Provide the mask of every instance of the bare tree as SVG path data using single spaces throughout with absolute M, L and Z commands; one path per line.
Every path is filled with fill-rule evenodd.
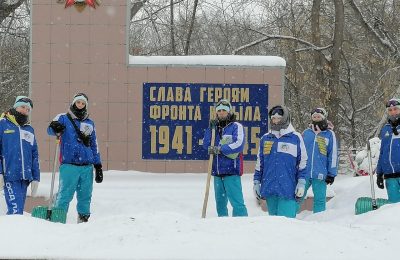
M 311 29 L 312 43 L 317 46 L 321 46 L 320 20 L 320 18 L 321 0 L 313 0 L 313 3 L 311 11 Z M 316 85 L 322 87 L 324 83 L 324 74 L 323 69 L 324 65 L 324 60 L 320 52 L 316 51 L 314 51 L 314 64 L 316 79 Z
M 0 1 L 0 8 L 1 17 L 0 28 L 0 94 L 2 102 L 0 104 L 0 110 L 3 111 L 9 108 L 9 106 L 13 103 L 15 96 L 23 94 L 27 95 L 29 91 L 29 41 L 29 27 L 28 29 L 30 11 L 28 1 Z
M 131 3 L 130 14 L 130 20 L 132 20 L 135 15 L 142 9 L 146 2 L 148 2 L 148 0 L 140 0 L 136 1 L 133 1 L 133 3 Z
M 13 1 L 0 1 L 0 24 L 12 13 L 23 4 L 27 0 L 17 0 Z
M 184 51 L 184 55 L 188 55 L 190 46 L 190 42 L 191 36 L 193 32 L 196 15 L 197 8 L 198 4 L 198 0 L 195 0 L 191 19 L 190 21 L 190 25 L 189 25 L 187 37 Z
M 175 37 L 174 13 L 174 7 L 173 0 L 170 0 L 170 31 L 171 45 L 171 49 L 172 55 L 176 55 Z
M 333 41 L 332 54 L 332 58 L 329 64 L 330 68 L 329 69 L 330 74 L 329 87 L 325 97 L 326 97 L 326 104 L 328 108 L 331 113 L 331 118 L 334 122 L 338 122 L 337 118 L 339 109 L 340 99 L 339 94 L 340 74 L 341 52 L 343 42 L 344 20 L 344 9 L 343 0 L 334 0 L 335 12 L 335 25 Z

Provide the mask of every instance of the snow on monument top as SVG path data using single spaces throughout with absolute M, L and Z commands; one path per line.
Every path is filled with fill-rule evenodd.
M 129 65 L 144 65 L 155 66 L 159 65 L 182 66 L 222 66 L 245 67 L 286 67 L 286 62 L 283 58 L 276 56 L 253 56 L 231 55 L 209 55 L 187 56 L 133 56 L 129 55 Z

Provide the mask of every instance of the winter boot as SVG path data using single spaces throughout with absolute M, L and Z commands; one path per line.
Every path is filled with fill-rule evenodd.
M 90 216 L 91 215 L 88 215 L 78 214 L 78 218 L 77 222 L 78 224 L 81 223 L 88 222 L 88 220 Z

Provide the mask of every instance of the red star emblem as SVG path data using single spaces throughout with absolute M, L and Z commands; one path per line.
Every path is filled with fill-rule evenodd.
M 66 0 L 65 7 L 66 8 L 71 6 L 75 4 L 77 2 L 74 0 Z M 94 8 L 96 8 L 95 4 L 95 0 L 85 0 L 84 2 L 88 5 Z M 82 2 L 84 1 L 80 1 L 78 2 Z

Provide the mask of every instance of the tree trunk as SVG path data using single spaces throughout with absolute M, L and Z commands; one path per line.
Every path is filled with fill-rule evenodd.
M 171 51 L 173 56 L 177 55 L 176 54 L 175 42 L 174 23 L 174 7 L 173 0 L 170 0 L 170 31 L 171 47 Z
M 291 42 L 289 45 L 291 50 L 290 51 L 288 56 L 287 69 L 287 73 L 289 84 L 291 84 L 294 94 L 292 97 L 292 104 L 286 104 L 294 108 L 294 110 L 292 110 L 292 116 L 295 120 L 296 121 L 298 126 L 304 127 L 305 125 L 302 114 L 302 108 L 301 110 L 300 100 L 301 96 L 299 87 L 298 83 L 297 62 L 297 55 L 295 51 L 297 47 L 297 42 Z
M 339 104 L 340 102 L 339 94 L 340 74 L 341 51 L 343 42 L 344 26 L 344 9 L 343 0 L 334 0 L 335 12 L 335 25 L 333 42 L 332 55 L 332 59 L 330 63 L 330 76 L 328 94 L 327 92 L 326 98 L 328 109 L 331 113 L 330 117 L 334 124 L 338 123 Z
M 189 51 L 190 43 L 190 39 L 193 31 L 194 25 L 196 14 L 196 12 L 198 4 L 198 0 L 195 0 L 194 3 L 193 11 L 190 23 L 190 25 L 188 29 L 188 33 L 185 46 L 184 55 L 188 55 Z
M 148 0 L 143 0 L 141 1 L 137 1 L 133 3 L 132 4 L 130 11 L 130 20 L 132 20 L 134 16 L 135 16 Z
M 320 24 L 320 11 L 321 1 L 323 0 L 313 0 L 313 4 L 311 12 L 311 27 L 312 39 L 312 43 L 317 46 L 321 46 Z M 319 51 L 314 51 L 313 55 L 314 59 L 314 66 L 316 69 L 316 74 L 317 88 L 321 88 L 323 85 L 324 81 L 323 66 L 323 62 L 324 60 Z
M 15 4 L 10 4 L 3 0 L 1 0 L 0 3 L 0 23 L 2 23 L 5 18 L 6 18 L 20 6 L 27 0 L 19 0 L 14 3 Z

